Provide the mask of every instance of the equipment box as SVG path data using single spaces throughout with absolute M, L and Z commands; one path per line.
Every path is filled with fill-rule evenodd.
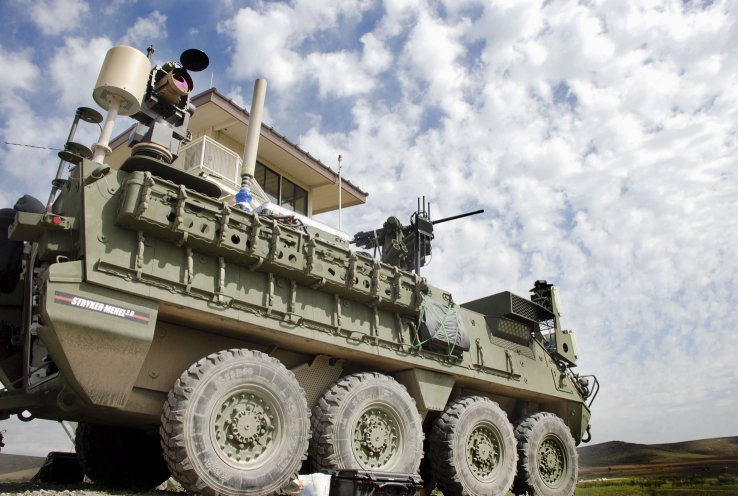
M 331 472 L 330 496 L 417 496 L 422 486 L 422 480 L 418 474 L 410 474 L 350 469 Z
M 76 453 L 58 452 L 50 452 L 47 456 L 45 462 L 36 475 L 32 478 L 32 482 L 63 484 L 78 484 L 83 482 L 84 474 Z

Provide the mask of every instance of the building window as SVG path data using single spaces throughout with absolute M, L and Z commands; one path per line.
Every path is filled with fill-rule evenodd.
M 282 190 L 281 205 L 284 207 L 299 213 L 305 214 L 307 211 L 307 192 L 287 179 L 282 178 Z
M 280 204 L 280 176 L 273 171 L 257 161 L 255 169 L 255 178 L 264 191 L 269 197 L 270 201 L 278 205 Z
M 269 197 L 271 202 L 298 213 L 307 215 L 307 201 L 308 195 L 306 190 L 298 186 L 291 181 L 281 176 L 261 163 L 257 162 L 255 170 L 255 178 L 265 192 Z

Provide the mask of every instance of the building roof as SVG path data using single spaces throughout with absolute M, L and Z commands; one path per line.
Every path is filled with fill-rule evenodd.
M 258 153 L 258 159 L 294 181 L 309 188 L 311 192 L 312 213 L 315 214 L 338 209 L 338 173 L 268 125 L 262 124 Z M 221 142 L 239 154 L 242 154 L 249 121 L 249 112 L 242 108 L 219 92 L 213 87 L 191 98 L 191 102 L 198 108 L 190 120 L 189 128 L 194 137 L 206 134 Z M 368 194 L 342 176 L 342 206 L 346 207 L 365 203 Z M 110 145 L 116 151 L 126 142 L 133 128 L 131 127 L 112 141 Z

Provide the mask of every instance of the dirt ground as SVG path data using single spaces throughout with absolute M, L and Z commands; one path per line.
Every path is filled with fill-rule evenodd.
M 35 496 L 111 496 L 135 494 L 145 496 L 173 496 L 179 493 L 184 494 L 180 487 L 171 482 L 168 486 L 169 490 L 160 490 L 143 493 L 107 490 L 94 486 L 89 483 L 70 485 L 60 485 L 30 482 L 31 478 L 36 474 L 46 458 L 17 455 L 2 453 L 0 457 L 0 496 L 12 495 Z
M 90 484 L 70 485 L 66 485 L 40 484 L 28 482 L 4 482 L 0 481 L 0 496 L 12 495 L 33 496 L 120 496 L 129 495 L 152 496 L 172 496 L 177 493 L 173 491 L 151 491 L 143 493 L 139 492 L 131 492 L 102 490 Z

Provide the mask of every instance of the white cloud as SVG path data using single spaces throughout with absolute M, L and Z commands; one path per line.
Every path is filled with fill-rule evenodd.
M 388 46 L 384 42 L 379 39 L 372 33 L 367 33 L 360 38 L 363 45 L 363 49 L 362 64 L 368 74 L 375 75 L 379 74 L 389 69 L 394 57 Z
M 464 48 L 459 39 L 468 27 L 464 19 L 455 24 L 450 24 L 422 12 L 410 32 L 403 53 L 407 68 L 404 74 L 404 80 L 412 86 L 411 92 L 422 94 L 428 104 L 437 105 L 452 117 L 461 117 L 469 110 L 465 102 L 464 91 L 469 79 L 467 72 L 458 59 L 463 55 Z
M 302 39 L 301 29 L 293 11 L 288 6 L 281 4 L 272 4 L 264 15 L 250 8 L 240 9 L 233 19 L 223 22 L 218 29 L 232 36 L 235 42 L 229 71 L 234 78 L 243 79 L 264 74 L 273 87 L 289 87 L 300 79 L 296 75 L 301 66 L 301 57 L 290 49 Z
M 3 142 L 32 146 L 3 145 L 3 152 L 0 156 L 0 170 L 2 170 L 4 180 L 0 183 L 0 204 L 4 207 L 13 205 L 17 199 L 24 194 L 31 194 L 45 202 L 49 194 L 52 180 L 59 162 L 55 152 L 63 148 L 63 141 L 68 134 L 72 115 L 66 122 L 59 118 L 41 118 L 23 101 L 15 97 L 4 99 L 1 115 L 3 119 L 0 134 Z
M 36 0 L 31 6 L 30 13 L 32 18 L 44 35 L 57 35 L 74 30 L 85 21 L 86 15 L 90 10 L 88 3 L 83 0 Z
M 157 10 L 143 17 L 139 17 L 134 24 L 126 33 L 121 40 L 122 44 L 138 47 L 148 46 L 152 41 L 168 37 L 166 28 L 167 16 L 162 14 Z
M 330 52 L 312 52 L 305 59 L 306 73 L 305 77 L 314 78 L 317 82 L 321 97 L 336 96 L 341 97 L 356 96 L 368 93 L 377 86 L 376 76 L 387 70 L 394 57 L 385 44 L 370 33 L 361 37 L 363 48 L 362 52 L 350 52 L 346 51 Z
M 134 7 L 138 0 L 108 0 L 102 8 L 103 15 L 111 17 L 114 16 L 119 15 L 120 11 L 127 8 L 130 9 Z
M 0 93 L 6 93 L 15 90 L 31 90 L 37 85 L 40 72 L 37 66 L 31 61 L 29 52 L 9 52 L 0 45 L 0 67 L 9 68 L 13 70 L 8 70 L 0 71 Z
M 240 9 L 233 18 L 220 24 L 218 29 L 232 38 L 235 42 L 230 69 L 232 76 L 239 79 L 265 76 L 275 90 L 286 92 L 308 80 L 317 81 L 321 96 L 349 96 L 365 93 L 375 87 L 371 77 L 387 67 L 391 56 L 384 46 L 371 35 L 361 39 L 364 49 L 364 55 L 343 50 L 322 51 L 306 48 L 302 46 L 311 37 L 334 31 L 340 24 L 356 22 L 371 3 L 364 1 L 340 2 L 317 2 L 297 1 L 291 6 L 284 4 L 268 4 L 257 10 L 249 8 Z
M 55 89 L 60 94 L 60 103 L 68 108 L 75 108 L 80 105 L 90 105 L 92 90 L 99 74 L 106 52 L 113 45 L 108 38 L 101 37 L 86 39 L 73 37 L 66 39 L 64 45 L 56 49 L 50 62 L 48 70 Z

